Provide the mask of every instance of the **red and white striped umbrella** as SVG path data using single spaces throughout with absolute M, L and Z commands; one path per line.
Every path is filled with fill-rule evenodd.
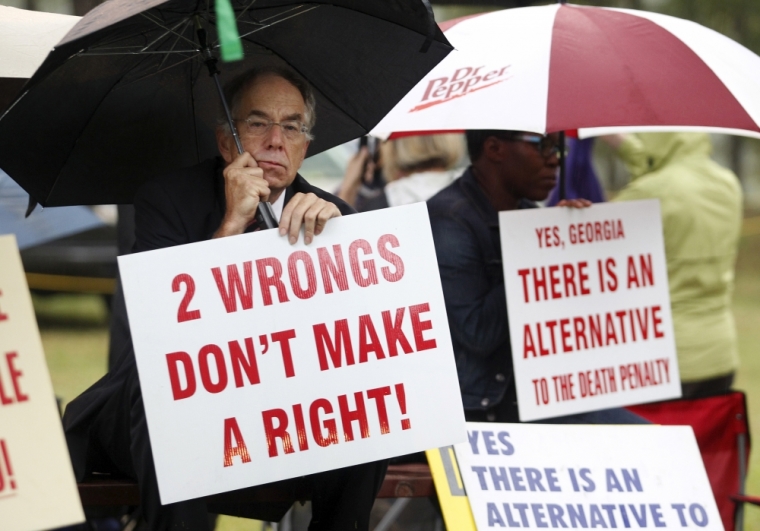
M 614 131 L 704 130 L 760 137 L 760 57 L 724 35 L 689 21 L 644 11 L 575 6 L 566 4 L 503 10 L 454 20 L 440 25 L 456 50 L 434 68 L 372 131 L 378 137 L 422 132 L 473 129 L 507 129 L 543 133 L 578 129 L 583 136 Z

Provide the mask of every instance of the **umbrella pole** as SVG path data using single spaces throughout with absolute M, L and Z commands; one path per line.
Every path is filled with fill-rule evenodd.
M 243 154 L 244 150 L 236 128 L 219 79 L 219 71 L 216 66 L 217 60 L 213 55 L 207 43 L 206 32 L 204 28 L 200 25 L 200 20 L 196 16 L 196 30 L 198 35 L 199 41 L 204 57 L 204 61 L 214 82 L 224 110 L 226 119 L 237 148 L 239 154 Z M 276 219 L 270 203 L 264 201 L 260 201 L 258 207 L 258 215 L 267 229 L 278 228 L 278 223 Z
M 559 199 L 563 200 L 567 198 L 566 193 L 566 158 L 565 154 L 566 148 L 566 142 L 565 131 L 563 130 L 559 132 L 559 158 L 560 162 L 559 175 Z

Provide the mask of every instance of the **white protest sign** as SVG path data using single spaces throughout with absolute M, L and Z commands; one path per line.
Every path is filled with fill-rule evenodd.
M 455 451 L 476 524 L 480 531 L 506 527 L 559 529 L 564 528 L 696 529 L 722 531 L 723 527 L 693 432 L 689 426 L 656 426 L 550 425 L 467 423 L 469 443 L 456 444 Z
M 431 231 L 424 203 L 332 220 L 309 247 L 300 241 L 293 246 L 272 230 L 120 257 L 119 262 L 162 502 L 167 503 L 391 457 L 465 440 L 464 417 Z
M 585 209 L 553 208 L 500 212 L 499 218 L 510 333 L 520 419 L 526 421 L 680 397 L 681 393 L 672 323 L 659 204 L 656 200 L 600 204 Z
M 76 524 L 85 520 L 45 359 L 29 292 L 15 238 L 11 235 L 0 236 L 0 527 L 5 531 L 34 531 Z

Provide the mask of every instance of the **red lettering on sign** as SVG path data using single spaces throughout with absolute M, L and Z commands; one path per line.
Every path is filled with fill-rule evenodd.
M 260 383 L 260 380 L 253 341 L 254 340 L 250 337 L 244 339 L 246 350 L 246 356 L 243 351 L 238 341 L 233 340 L 228 342 L 233 375 L 236 387 L 240 388 L 244 385 L 242 373 L 245 373 L 251 385 Z
M 296 428 L 297 438 L 299 445 L 299 450 L 302 451 L 308 450 L 308 442 L 305 425 L 303 413 L 301 404 L 297 404 L 293 406 L 293 411 L 295 420 Z
M 291 288 L 296 296 L 301 299 L 308 299 L 314 296 L 317 290 L 317 284 L 316 271 L 311 256 L 304 251 L 297 251 L 288 256 L 288 269 Z M 304 289 L 301 285 L 298 265 L 298 261 L 302 263 L 304 267 L 306 278 L 306 286 Z
M 650 286 L 654 285 L 653 276 L 653 271 L 651 254 L 641 255 L 640 254 L 638 268 L 634 256 L 629 256 L 627 260 L 627 288 L 630 289 L 634 287 L 637 288 Z
M 670 382 L 669 369 L 669 359 L 665 358 L 651 360 L 621 365 L 618 368 L 620 374 L 622 390 L 632 390 L 647 387 L 662 385 Z
M 198 358 L 201 380 L 204 387 L 208 392 L 215 394 L 225 390 L 227 383 L 227 371 L 222 350 L 216 345 L 210 344 L 202 347 L 199 352 Z M 209 362 L 209 357 L 213 358 L 218 381 L 215 384 L 212 380 Z
M 321 323 L 313 325 L 314 337 L 321 371 L 341 367 L 345 356 L 345 365 L 349 366 L 355 363 L 352 335 L 346 318 L 334 322 L 334 336 L 330 335 L 327 324 Z M 398 355 L 398 344 L 406 355 L 414 351 L 402 329 L 405 308 L 398 308 L 396 312 L 395 320 L 391 318 L 391 314 L 388 310 L 381 313 L 389 356 L 394 357 Z M 377 331 L 377 327 L 370 315 L 363 315 L 358 318 L 359 350 L 359 363 L 367 363 L 370 352 L 374 353 L 376 360 L 386 359 Z M 432 321 L 420 319 L 422 314 L 430 311 L 429 302 L 409 307 L 411 326 L 417 352 L 437 348 L 437 341 L 433 338 L 425 338 L 424 333 L 433 328 Z M 353 338 L 358 330 L 354 329 Z
M 325 293 L 329 294 L 333 292 L 332 280 L 334 279 L 340 291 L 344 291 L 349 288 L 346 270 L 342 253 L 341 246 L 337 244 L 333 246 L 334 259 L 331 259 L 326 248 L 318 248 L 317 253 L 319 261 L 321 275 L 323 280 Z
M 286 411 L 282 409 L 272 409 L 270 410 L 262 411 L 262 416 L 269 457 L 276 457 L 278 453 L 277 439 L 281 439 L 283 450 L 286 454 L 294 453 L 295 451 L 292 444 L 290 435 L 287 430 L 288 424 L 288 416 Z M 277 421 L 277 426 L 273 425 L 275 420 Z
M 16 483 L 14 477 L 14 471 L 11 463 L 10 454 L 7 448 L 6 441 L 0 438 L 0 456 L 2 456 L 2 461 L 0 461 L 0 493 L 6 489 L 6 479 L 9 488 L 12 490 L 16 490 Z
M 166 356 L 171 386 L 174 400 L 179 400 L 191 397 L 196 392 L 196 384 L 195 375 L 191 358 L 188 353 L 180 351 L 168 354 Z M 186 387 L 182 389 L 178 368 L 179 363 L 182 365 L 186 383 Z
M 281 262 L 274 257 L 267 258 L 256 260 L 256 264 L 259 281 L 261 288 L 263 301 L 265 306 L 272 305 L 273 302 L 271 294 L 271 288 L 275 287 L 278 297 L 278 301 L 281 303 L 289 301 L 285 287 L 281 279 L 283 271 Z M 271 269 L 271 274 L 267 271 Z
M 374 260 L 370 259 L 364 260 L 360 266 L 358 253 L 360 249 L 364 255 L 369 255 L 373 252 L 370 244 L 366 240 L 358 239 L 351 243 L 349 250 L 349 258 L 354 281 L 361 287 L 367 287 L 374 284 L 378 284 L 377 274 Z
M 327 399 L 321 398 L 314 401 L 309 408 L 310 420 L 312 430 L 312 434 L 316 442 L 320 446 L 325 447 L 334 444 L 338 444 L 337 425 L 334 419 L 329 419 L 321 420 L 319 414 L 320 410 L 324 411 L 327 415 L 333 413 L 333 408 L 331 403 Z M 323 430 L 327 430 L 327 436 L 325 436 Z
M 179 306 L 177 316 L 177 320 L 179 323 L 202 318 L 199 310 L 187 310 L 195 292 L 195 284 L 193 278 L 187 274 L 180 274 L 175 276 L 172 283 L 172 292 L 179 292 L 181 284 L 185 284 L 187 289 Z
M 649 307 L 620 310 L 583 316 L 577 316 L 523 325 L 523 359 L 558 354 L 558 343 L 562 352 L 566 353 L 614 345 L 619 345 L 664 337 L 665 333 L 662 329 L 661 307 L 657 305 Z M 545 342 L 546 333 L 551 339 L 551 348 L 544 348 Z M 559 341 L 555 341 L 556 330 L 559 330 Z
M 382 316 L 389 356 L 393 357 L 398 355 L 397 347 L 397 343 L 400 344 L 404 353 L 408 354 L 413 352 L 412 348 L 401 327 L 402 327 L 405 308 L 401 307 L 396 310 L 395 320 L 392 320 L 390 311 L 383 311 Z
M 1 377 L 0 380 L 0 405 L 5 406 L 15 403 L 27 402 L 30 397 L 22 392 L 20 380 L 23 375 L 22 371 L 15 366 L 15 360 L 18 356 L 17 352 L 9 352 L 5 354 L 5 361 L 7 368 L 11 386 L 15 394 L 14 396 L 10 395 L 10 390 L 4 389 Z M 2 376 L 2 370 L 0 370 L 0 376 Z
M 410 314 L 413 332 L 415 341 L 415 345 L 417 352 L 430 349 L 436 348 L 437 344 L 435 339 L 424 339 L 423 334 L 424 331 L 432 329 L 432 321 L 420 321 L 420 314 L 430 311 L 429 303 L 424 303 L 418 305 L 410 306 Z
M 378 252 L 383 259 L 394 266 L 395 271 L 392 273 L 390 268 L 386 266 L 381 268 L 381 272 L 386 281 L 392 282 L 396 282 L 402 279 L 405 271 L 403 262 L 401 257 L 387 249 L 388 244 L 395 249 L 400 245 L 396 236 L 391 234 L 387 234 L 380 237 L 378 241 Z
M 343 353 L 345 353 L 346 365 L 353 365 L 354 361 L 353 352 L 348 327 L 347 319 L 342 319 L 335 322 L 335 341 L 332 340 L 325 324 L 317 324 L 313 326 L 314 336 L 319 359 L 320 369 L 324 371 L 329 369 L 327 354 L 329 354 L 333 367 L 337 368 L 342 366 Z
M 268 453 L 270 457 L 299 452 L 308 451 L 310 447 L 309 433 L 318 446 L 325 447 L 343 442 L 347 443 L 371 437 L 370 420 L 367 414 L 365 398 L 374 401 L 377 414 L 380 436 L 392 432 L 389 417 L 389 403 L 385 398 L 395 393 L 399 407 L 401 430 L 412 429 L 411 420 L 407 416 L 407 402 L 404 383 L 392 385 L 353 393 L 353 400 L 346 394 L 337 396 L 337 405 L 326 398 L 318 398 L 308 405 L 308 418 L 304 413 L 307 408 L 306 404 L 294 404 L 289 410 L 277 408 L 261 412 Z M 292 431 L 288 430 L 292 420 L 295 425 L 298 447 L 294 447 L 292 440 Z M 337 410 L 343 433 L 342 441 L 338 436 L 338 419 L 332 415 Z M 354 433 L 358 423 L 359 437 Z
M 532 285 L 533 302 L 545 300 L 589 295 L 591 292 L 588 286 L 589 277 L 587 272 L 588 264 L 585 260 L 575 263 L 565 263 L 517 270 L 517 275 L 520 277 L 524 303 L 531 302 L 530 294 Z
M 662 324 L 662 320 L 659 314 L 661 310 L 661 306 L 657 305 L 652 307 L 651 311 L 652 315 L 652 320 L 654 335 L 655 338 L 660 338 L 664 337 L 664 333 L 659 326 Z
M 8 314 L 2 312 L 1 308 L 0 311 L 0 321 L 4 321 L 8 319 Z M 2 292 L 0 289 L 0 296 L 2 296 Z
M 396 394 L 400 409 L 402 415 L 406 415 L 406 400 L 405 389 L 403 383 L 395 384 Z M 401 419 L 402 430 L 406 430 L 411 429 L 411 423 L 410 419 Z
M 243 463 L 252 462 L 250 456 L 236 419 L 233 417 L 224 420 L 224 467 L 233 466 L 233 457 L 239 456 Z
M 362 392 L 355 392 L 354 397 L 357 409 L 351 410 L 348 404 L 348 400 L 347 395 L 342 395 L 338 396 L 339 409 L 344 436 L 346 442 L 353 441 L 354 437 L 352 425 L 355 421 L 359 423 L 361 438 L 366 438 L 370 436 L 369 426 Z
M 296 337 L 295 329 L 291 329 L 289 330 L 282 331 L 271 334 L 272 340 L 280 343 L 283 361 L 286 377 L 290 378 L 295 376 L 290 345 L 290 340 Z
M 378 417 L 380 424 L 380 433 L 385 434 L 390 432 L 390 430 L 385 400 L 385 396 L 388 396 L 392 394 L 389 386 L 379 388 L 373 389 L 367 391 L 368 398 L 375 401 Z
M 240 299 L 241 305 L 244 310 L 253 308 L 252 265 L 252 261 L 247 261 L 243 263 L 244 270 L 243 275 L 245 287 L 243 286 L 237 265 L 233 264 L 227 265 L 227 278 L 228 280 L 226 286 L 220 267 L 213 267 L 211 270 L 227 313 L 232 313 L 237 311 L 237 300 Z
M 359 362 L 363 363 L 368 361 L 368 355 L 371 351 L 377 359 L 384 359 L 385 357 L 379 338 L 372 321 L 370 315 L 363 315 L 359 317 Z

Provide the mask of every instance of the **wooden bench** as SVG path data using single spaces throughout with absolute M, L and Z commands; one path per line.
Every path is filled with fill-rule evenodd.
M 435 489 L 428 464 L 403 464 L 399 465 L 390 465 L 377 498 L 395 498 L 428 497 L 435 495 Z M 84 507 L 97 507 L 136 506 L 140 504 L 138 484 L 130 480 L 103 478 L 96 478 L 78 484 L 79 493 Z M 292 494 L 274 486 L 268 485 L 240 490 L 206 497 L 206 501 L 214 503 L 232 503 L 275 502 L 288 500 Z M 309 493 L 302 493 L 299 499 L 309 499 Z

